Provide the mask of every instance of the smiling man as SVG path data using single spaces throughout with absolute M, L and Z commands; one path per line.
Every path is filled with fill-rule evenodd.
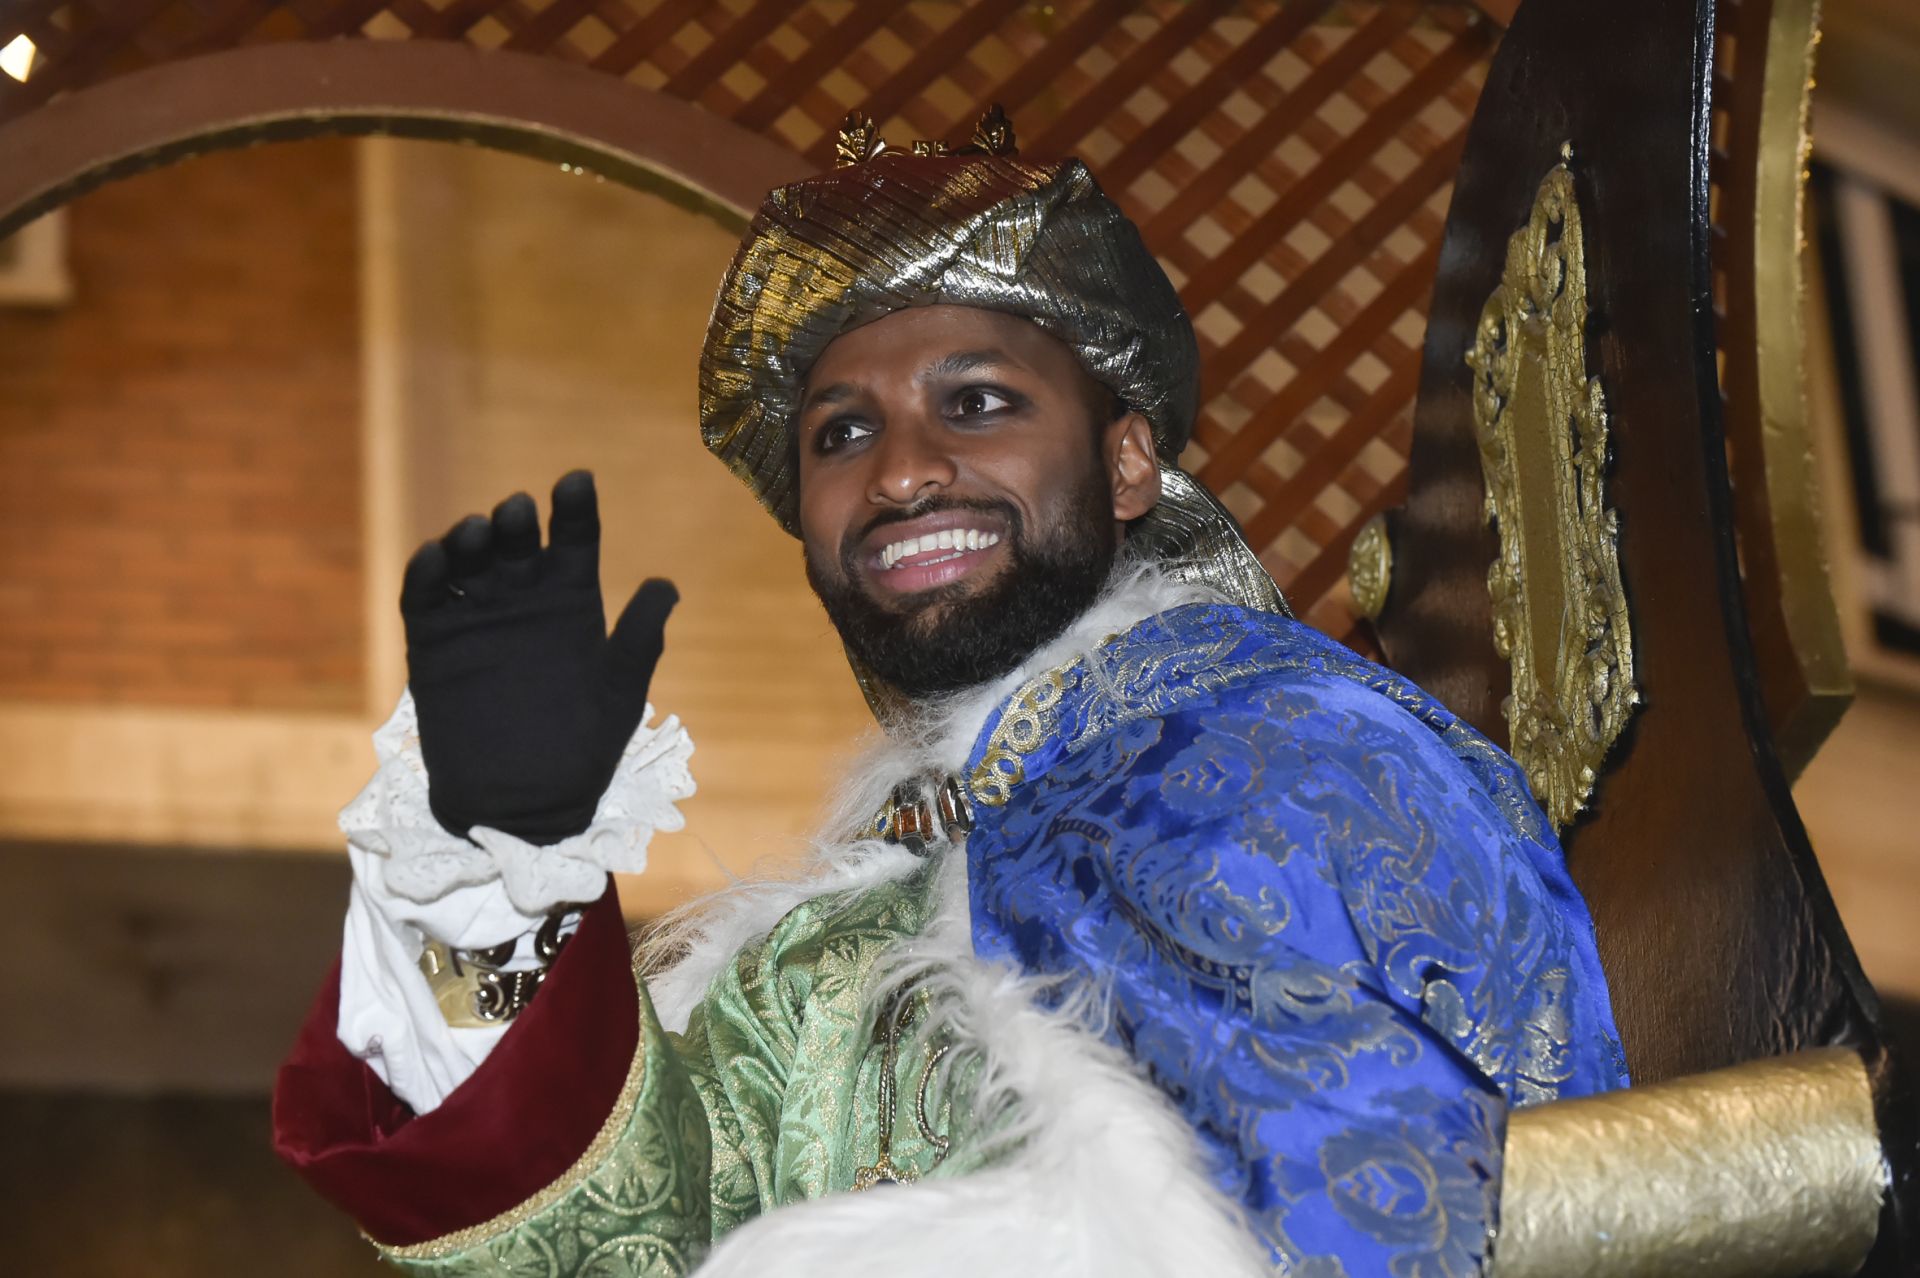
M 809 580 L 855 658 L 888 686 L 915 699 L 977 686 L 1012 669 L 1086 610 L 1109 578 L 1125 523 L 1151 510 L 1161 492 L 1149 423 L 1092 380 L 1067 347 L 1026 320 L 972 307 L 935 305 L 895 312 L 847 333 L 828 347 L 811 370 L 796 423 L 801 525 Z
M 904 156 L 847 135 L 847 166 L 771 194 L 723 282 L 701 366 L 703 439 L 803 545 L 807 572 L 886 731 L 823 827 L 807 874 L 738 886 L 672 920 L 646 943 L 637 980 L 605 872 L 642 869 L 649 831 L 675 824 L 691 746 L 675 722 L 648 727 L 645 700 L 673 591 L 648 582 L 607 635 L 597 586 L 597 496 L 582 473 L 556 486 L 546 544 L 524 495 L 424 546 L 406 573 L 410 695 L 378 739 L 382 770 L 343 816 L 356 872 L 341 969 L 318 1000 L 275 1096 L 279 1149 L 406 1270 L 444 1274 L 1047 1275 L 1478 1274 L 1493 1261 L 1505 1124 L 1512 1108 L 1617 1087 L 1626 1080 L 1589 922 L 1544 821 L 1510 760 L 1417 689 L 1296 623 L 1223 509 L 1176 466 L 1198 403 L 1196 341 L 1176 294 L 1133 228 L 1077 162 L 1022 163 L 991 117 L 962 154 Z

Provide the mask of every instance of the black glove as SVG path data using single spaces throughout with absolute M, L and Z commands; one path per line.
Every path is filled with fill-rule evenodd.
M 598 576 L 600 530 L 592 475 L 575 470 L 553 488 L 549 545 L 542 549 L 535 503 L 522 492 L 497 505 L 491 520 L 475 514 L 418 550 L 407 566 L 400 600 L 407 638 L 410 676 L 433 814 L 445 828 L 463 837 L 473 825 L 495 828 L 544 846 L 585 830 L 645 709 L 648 686 L 662 649 L 664 622 L 679 596 L 670 582 L 653 578 L 641 584 L 608 637 Z

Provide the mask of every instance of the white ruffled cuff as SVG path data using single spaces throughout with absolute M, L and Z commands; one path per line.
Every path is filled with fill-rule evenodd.
M 650 728 L 651 704 L 623 753 L 609 787 L 599 800 L 592 824 L 584 832 L 548 846 L 533 845 L 501 830 L 475 826 L 470 842 L 445 830 L 431 814 L 414 704 L 408 691 L 387 723 L 373 736 L 379 767 L 373 779 L 340 814 L 340 827 L 353 845 L 386 858 L 383 879 L 390 890 L 414 903 L 431 903 L 458 888 L 500 880 L 517 912 L 540 917 L 561 904 L 591 902 L 604 890 L 604 874 L 643 872 L 653 831 L 683 829 L 684 821 L 675 804 L 696 792 L 688 764 L 694 745 L 675 716 Z

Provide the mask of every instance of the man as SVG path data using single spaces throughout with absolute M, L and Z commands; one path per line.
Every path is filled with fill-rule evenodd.
M 649 582 L 606 637 L 598 600 L 596 495 L 583 474 L 556 486 L 547 547 L 524 496 L 462 524 L 411 563 L 404 592 L 412 693 L 381 738 L 382 772 L 344 816 L 357 875 L 341 975 L 323 991 L 275 1097 L 279 1148 L 404 1268 L 433 1273 L 729 1274 L 1466 1274 L 1486 1268 L 1498 1219 L 1502 1136 L 1509 1107 L 1617 1087 L 1626 1081 L 1588 917 L 1512 762 L 1415 688 L 1295 623 L 1222 509 L 1174 465 L 1197 405 L 1195 338 L 1173 290 L 1126 220 L 1077 162 L 1023 164 L 992 116 L 961 155 L 903 156 L 850 129 L 840 170 L 771 193 L 724 281 L 701 364 L 703 438 L 804 545 L 806 568 L 887 731 L 823 829 L 812 872 L 791 882 L 744 884 L 670 924 L 648 947 L 650 978 L 636 985 L 605 870 L 639 868 L 649 830 L 673 825 L 690 746 L 676 724 L 640 726 L 672 589 Z

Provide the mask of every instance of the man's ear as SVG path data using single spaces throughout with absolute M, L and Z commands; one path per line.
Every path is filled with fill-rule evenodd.
M 1150 425 L 1145 417 L 1136 412 L 1128 412 L 1106 427 L 1106 451 L 1115 519 L 1124 523 L 1144 514 L 1156 505 L 1161 495 L 1161 478 Z

